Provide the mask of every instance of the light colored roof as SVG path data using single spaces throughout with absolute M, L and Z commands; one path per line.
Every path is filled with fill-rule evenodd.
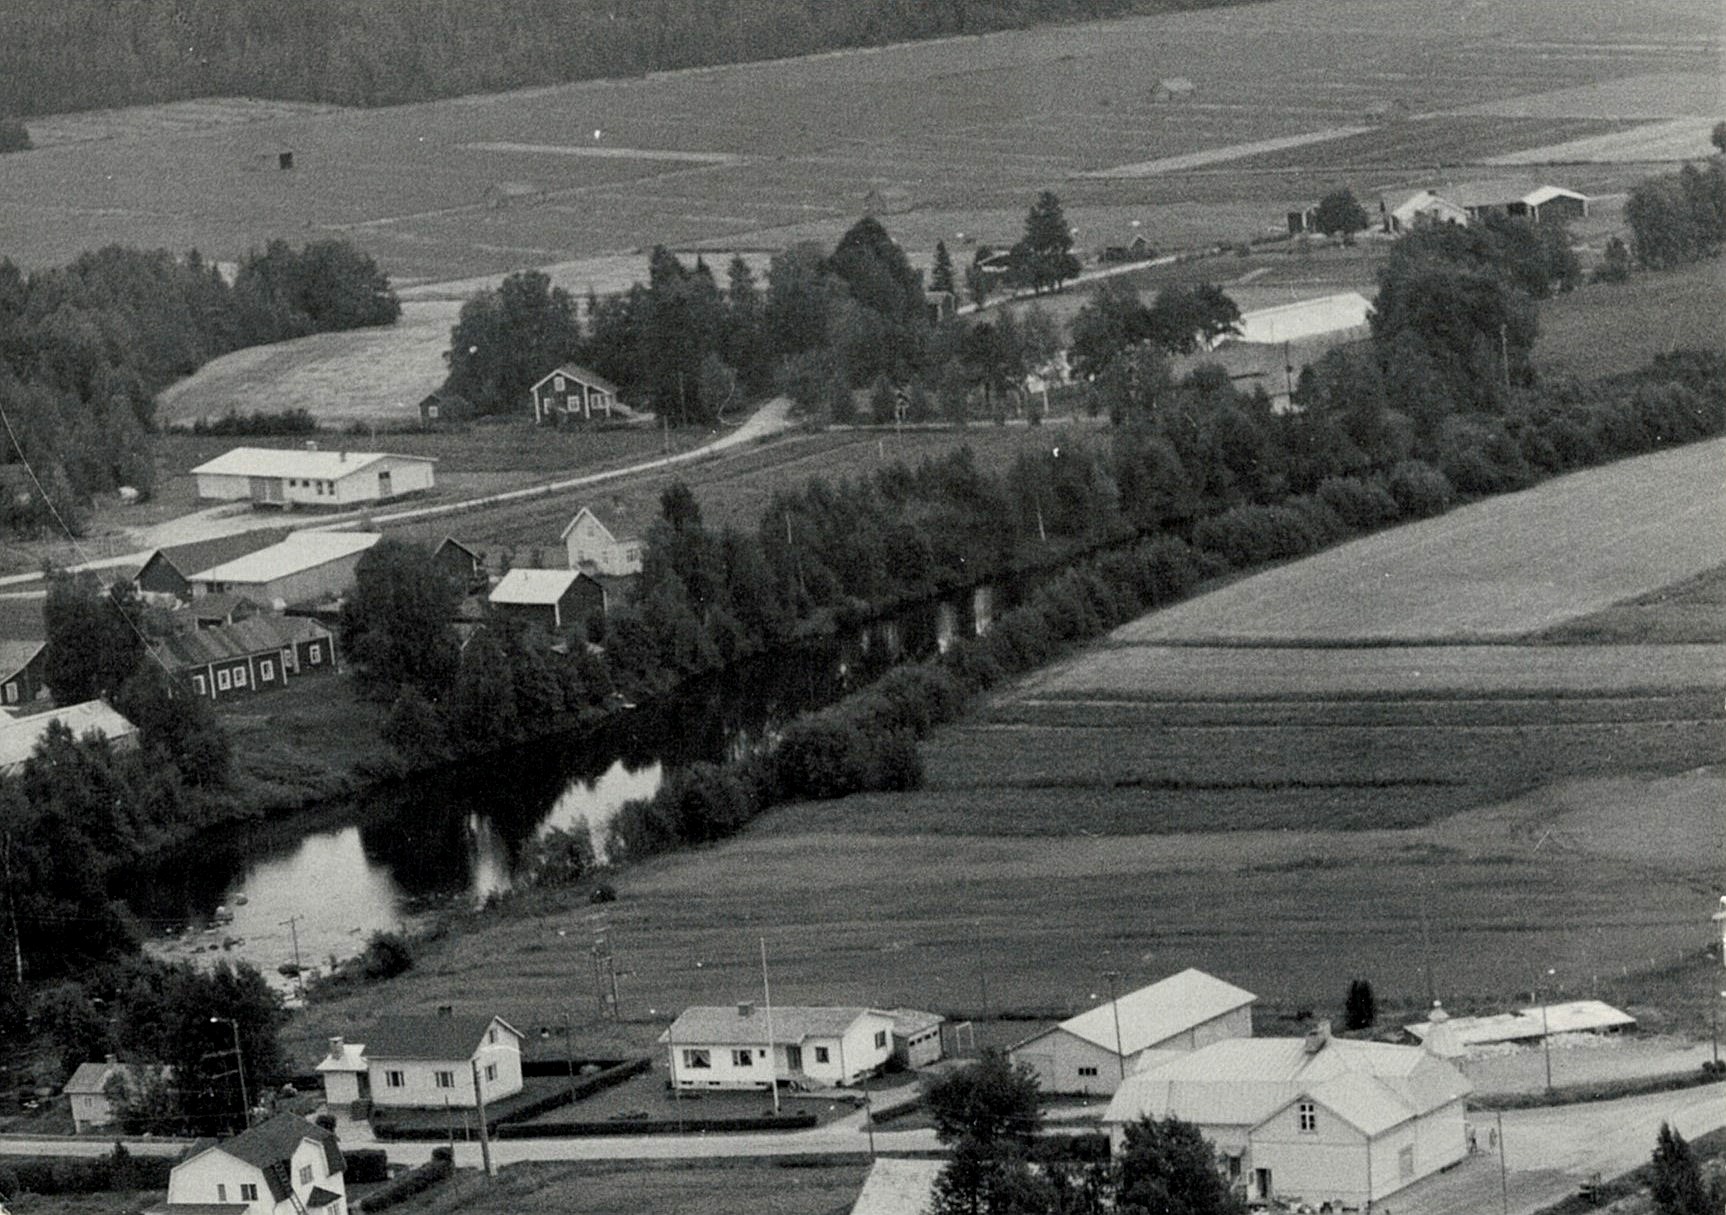
M 1106 1124 L 1125 1123 L 1146 1115 L 1158 1118 L 1174 1115 L 1203 1126 L 1254 1127 L 1302 1096 L 1321 1102 L 1369 1135 L 1447 1105 L 1472 1090 L 1458 1070 L 1417 1047 L 1333 1039 L 1316 1051 L 1308 1051 L 1305 1039 L 1246 1038 L 1222 1040 L 1132 1075 L 1120 1086 L 1103 1119 Z
M 901 1007 L 886 1011 L 893 1021 L 893 1032 L 900 1036 L 908 1036 L 923 1032 L 944 1023 L 945 1018 L 938 1014 L 921 1010 Z
M 131 1077 L 137 1076 L 143 1069 L 140 1065 L 130 1063 L 101 1061 L 81 1063 L 66 1083 L 62 1091 L 65 1095 L 88 1095 L 104 1093 L 109 1078 L 116 1073 Z M 168 1069 L 158 1066 L 151 1069 L 158 1073 L 165 1073 Z
M 1372 308 L 1371 302 L 1358 292 L 1344 292 L 1251 311 L 1243 314 L 1238 325 L 1240 331 L 1237 341 L 1255 343 L 1278 343 L 1365 327 Z
M 1587 196 L 1569 189 L 1548 185 L 1542 185 L 1525 196 L 1521 201 L 1531 206 L 1538 206 L 1557 198 L 1569 198 L 1584 202 L 1588 201 Z
M 695 1006 L 686 1009 L 659 1040 L 673 1043 L 764 1044 L 768 1039 L 766 1009 L 760 1005 L 749 1005 L 746 1015 L 737 1005 L 721 1006 Z M 890 1014 L 859 1007 L 774 1006 L 772 1010 L 772 1037 L 775 1042 L 797 1043 L 812 1038 L 836 1038 L 841 1036 L 862 1017 L 874 1016 L 890 1022 Z
M 328 480 L 338 480 L 351 475 L 386 457 L 429 464 L 437 461 L 429 457 L 381 453 L 241 447 L 231 450 L 193 469 L 193 474 Z
M 34 640 L 22 640 L 0 639 L 0 678 L 7 677 L 24 669 L 45 647 L 45 642 Z
M 1200 1024 L 1257 1001 L 1256 995 L 1192 967 L 1118 998 L 1121 1051 L 1127 1056 L 1155 1047 Z M 1113 1053 L 1116 1047 L 1115 1008 L 1109 1001 L 1060 1023 L 1055 1029 L 1062 1030 Z
M 103 701 L 94 700 L 15 718 L 0 717 L 0 771 L 6 771 L 25 763 L 52 722 L 62 722 L 81 740 L 89 731 L 96 731 L 115 741 L 135 735 L 137 730 L 134 724 Z
M 1458 1044 L 1464 1048 L 1495 1043 L 1534 1040 L 1552 1034 L 1601 1031 L 1635 1026 L 1636 1018 L 1598 1000 L 1554 1002 L 1545 1007 L 1543 1020 L 1541 1005 L 1534 1005 L 1514 1012 L 1478 1017 L 1451 1017 L 1441 1023 Z M 1424 1041 L 1431 1035 L 1433 1022 L 1428 1021 L 1406 1026 L 1407 1032 Z
M 580 571 L 565 569 L 519 569 L 511 569 L 490 592 L 489 599 L 491 603 L 514 605 L 552 605 L 558 602 L 580 575 Z
M 555 376 L 560 374 L 616 396 L 619 391 L 616 385 L 595 373 L 574 363 L 566 362 L 556 367 L 532 385 L 530 391 L 537 389 Z
M 300 531 L 291 534 L 275 545 L 200 572 L 192 576 L 193 581 L 247 584 L 268 582 L 357 554 L 370 548 L 383 538 L 379 532 Z
M 364 1072 L 369 1069 L 365 1057 L 365 1044 L 361 1043 L 344 1042 L 340 1059 L 327 1055 L 316 1065 L 315 1070 L 321 1073 L 336 1072 Z
M 882 1157 L 874 1161 L 849 1215 L 911 1215 L 928 1209 L 936 1180 L 945 1164 L 943 1160 Z
M 603 514 L 588 506 L 583 506 L 563 529 L 559 539 L 566 539 L 579 523 L 583 515 L 589 516 L 616 542 L 639 538 L 639 531 L 607 512 Z
M 1569 197 L 1583 200 L 1585 196 L 1563 188 L 1546 185 L 1536 185 L 1525 179 L 1498 179 L 1458 183 L 1442 187 L 1438 192 L 1441 196 L 1467 208 L 1483 206 L 1502 206 L 1516 201 L 1532 205 L 1559 197 Z

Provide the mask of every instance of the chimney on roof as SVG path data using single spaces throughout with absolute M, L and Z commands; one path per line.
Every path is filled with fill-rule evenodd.
M 305 441 L 304 448 L 308 451 L 318 451 L 318 441 L 314 439 L 309 439 Z
M 339 451 L 339 462 L 345 462 L 348 456 L 347 450 Z
M 333 1036 L 329 1038 L 329 1054 L 332 1059 L 340 1060 L 344 1054 L 344 1038 L 341 1036 Z
M 754 1009 L 754 1005 L 752 1001 L 742 1001 L 737 1004 L 738 1015 L 745 1018 L 750 1017 Z
M 437 1005 L 436 1013 L 439 1017 L 449 1017 L 453 1016 L 453 1006 L 448 1004 Z
M 113 1065 L 117 1063 L 117 1057 L 115 1053 L 110 1052 L 105 1055 L 105 1062 L 109 1065 Z
M 1443 1007 L 1441 1001 L 1435 1000 L 1429 1018 L 1429 1023 L 1434 1024 L 1443 1023 L 1449 1019 L 1449 1014 Z
M 1328 1020 L 1321 1020 L 1304 1036 L 1303 1049 L 1305 1054 L 1314 1055 L 1323 1050 L 1330 1040 L 1331 1028 Z

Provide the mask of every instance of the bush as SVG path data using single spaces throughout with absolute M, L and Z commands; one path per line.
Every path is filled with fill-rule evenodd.
M 191 433 L 199 435 L 222 436 L 280 436 L 313 434 L 319 430 L 316 419 L 305 408 L 294 408 L 275 412 L 249 412 L 243 414 L 231 409 L 217 419 L 198 418 L 191 426 Z
M 1194 540 L 1199 548 L 1216 553 L 1238 569 L 1311 552 L 1323 542 L 1320 526 L 1313 513 L 1289 506 L 1249 506 L 1235 507 L 1200 522 L 1194 530 Z
M 151 1190 L 166 1189 L 170 1172 L 177 1161 L 170 1157 L 135 1157 L 116 1144 L 116 1150 L 108 1155 L 97 1157 L 13 1157 L 6 1163 L 13 1176 L 4 1197 L 26 1192 L 42 1195 L 84 1194 L 123 1189 Z
M 411 947 L 407 939 L 398 933 L 380 931 L 373 934 L 365 950 L 358 960 L 360 971 L 365 979 L 375 981 L 393 978 L 410 970 L 414 964 Z
M 344 1180 L 349 1184 L 368 1184 L 389 1181 L 388 1159 L 385 1150 L 373 1148 L 355 1148 L 342 1151 L 345 1162 Z
M 432 1161 L 408 1172 L 362 1199 L 357 1206 L 359 1210 L 367 1212 L 380 1211 L 407 1201 L 449 1178 L 454 1173 L 453 1155 L 446 1146 L 434 1149 Z
M 1377 480 L 1365 481 L 1350 477 L 1332 477 L 1318 485 L 1317 497 L 1352 529 L 1363 530 L 1375 528 L 1396 520 L 1401 513 L 1398 503 L 1391 493 Z
M 1422 518 L 1440 514 L 1449 509 L 1455 499 L 1455 489 L 1444 474 L 1429 464 L 1418 460 L 1407 460 L 1396 465 L 1391 472 L 1388 483 L 1389 492 L 1405 517 Z
M 14 117 L 0 115 L 0 154 L 30 150 L 33 146 L 31 138 L 25 125 Z

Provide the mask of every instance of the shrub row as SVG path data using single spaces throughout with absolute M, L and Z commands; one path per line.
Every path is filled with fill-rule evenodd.
M 448 1179 L 454 1172 L 453 1162 L 445 1149 L 438 1149 L 431 1161 L 404 1174 L 363 1198 L 357 1206 L 362 1211 L 371 1212 L 381 1211 L 405 1202 Z
M 818 1117 L 810 1111 L 772 1115 L 744 1117 L 683 1118 L 680 1122 L 619 1120 L 546 1122 L 508 1125 L 498 1128 L 497 1138 L 586 1137 L 590 1136 L 774 1131 L 811 1129 L 818 1124 Z
M 509 1098 L 488 1108 L 488 1124 L 496 1134 L 501 1127 L 524 1122 L 553 1109 L 585 1099 L 647 1071 L 651 1065 L 651 1059 L 640 1057 L 611 1065 L 601 1071 L 575 1080 L 536 1097 L 520 1100 Z M 379 1139 L 393 1141 L 441 1141 L 451 1137 L 466 1139 L 477 1138 L 477 1129 L 467 1125 L 453 1130 L 444 1110 L 427 1111 L 375 1111 L 371 1123 L 373 1132 Z
M 383 1149 L 369 1148 L 343 1149 L 344 1169 L 344 1179 L 347 1184 L 367 1184 L 389 1181 L 389 1174 L 387 1154 Z
M 170 1172 L 178 1160 L 172 1157 L 134 1156 L 117 1143 L 113 1152 L 102 1157 L 9 1157 L 0 1163 L 0 1194 L 8 1199 L 25 1192 L 41 1195 L 85 1194 L 105 1191 L 156 1190 L 166 1189 Z

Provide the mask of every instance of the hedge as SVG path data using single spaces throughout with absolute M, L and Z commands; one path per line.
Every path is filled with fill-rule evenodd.
M 613 1087 L 649 1069 L 652 1060 L 642 1057 L 616 1064 L 537 1097 L 508 1105 L 493 1103 L 499 1112 L 488 1111 L 487 1124 L 496 1132 L 505 1126 L 526 1121 L 555 1108 L 585 1099 L 607 1088 Z M 477 1129 L 465 1126 L 452 1131 L 445 1110 L 403 1111 L 405 1118 L 392 1111 L 374 1111 L 372 1131 L 379 1140 L 433 1142 L 455 1137 L 465 1139 L 477 1138 Z
M 358 1205 L 359 1210 L 367 1212 L 380 1211 L 407 1201 L 449 1178 L 454 1172 L 453 1161 L 446 1155 L 435 1155 L 431 1161 L 404 1174 L 363 1198 Z
M 765 1115 L 756 1117 L 714 1118 L 686 1117 L 680 1121 L 639 1121 L 617 1120 L 546 1122 L 500 1126 L 496 1137 L 500 1139 L 586 1137 L 592 1136 L 769 1131 L 810 1129 L 818 1125 L 818 1117 L 812 1113 L 804 1111 L 777 1116 Z
M 165 1190 L 178 1157 L 135 1156 L 116 1145 L 116 1152 L 100 1157 L 55 1157 L 9 1156 L 0 1162 L 0 1189 L 7 1197 L 23 1192 L 45 1195 L 83 1194 L 113 1190 Z
M 389 1181 L 389 1175 L 387 1154 L 383 1149 L 367 1148 L 343 1149 L 344 1169 L 344 1180 L 350 1184 L 365 1184 Z

